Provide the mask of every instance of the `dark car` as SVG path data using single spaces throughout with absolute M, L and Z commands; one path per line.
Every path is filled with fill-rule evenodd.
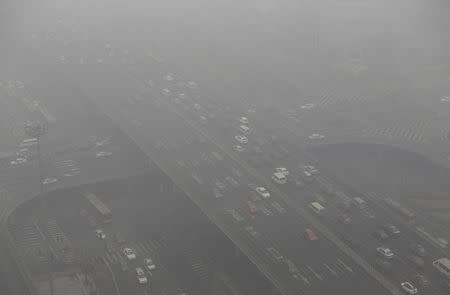
M 410 250 L 416 255 L 420 257 L 425 257 L 426 255 L 426 251 L 424 247 L 420 244 L 411 244 L 410 246 Z
M 388 261 L 384 259 L 377 258 L 375 261 L 375 266 L 383 272 L 388 273 L 392 270 L 392 264 Z
M 387 224 L 383 226 L 384 231 L 390 236 L 396 236 L 400 234 L 400 231 L 397 226 L 391 224 Z
M 423 276 L 425 275 L 418 274 L 414 276 L 414 281 L 418 287 L 419 286 L 421 288 L 426 288 L 431 286 L 431 284 L 427 277 Z
M 341 240 L 349 247 L 352 249 L 358 249 L 360 248 L 360 244 L 348 236 L 344 235 L 342 237 L 341 235 Z
M 379 229 L 375 231 L 372 234 L 375 238 L 381 241 L 383 241 L 389 238 L 389 236 L 383 229 Z

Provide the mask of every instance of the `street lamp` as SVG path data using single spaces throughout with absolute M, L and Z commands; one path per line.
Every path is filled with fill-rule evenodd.
M 39 121 L 27 121 L 25 124 L 25 133 L 29 136 L 33 138 L 36 138 L 37 142 L 37 146 L 38 168 L 39 177 L 40 189 L 40 194 L 43 194 L 44 190 L 42 176 L 41 162 L 40 144 L 40 140 L 41 136 L 45 135 L 47 132 L 48 127 L 46 123 L 43 123 Z

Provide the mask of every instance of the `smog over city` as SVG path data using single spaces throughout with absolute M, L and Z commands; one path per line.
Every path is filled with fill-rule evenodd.
M 17 295 L 383 295 L 450 295 L 450 2 L 445 0 L 2 0 L 0 10 L 0 295 Z

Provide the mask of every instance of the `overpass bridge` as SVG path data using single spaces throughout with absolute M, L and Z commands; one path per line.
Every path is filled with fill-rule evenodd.
M 358 255 L 344 244 L 328 229 L 302 207 L 293 203 L 288 197 L 257 171 L 236 157 L 220 143 L 199 128 L 190 118 L 168 103 L 169 98 L 163 95 L 148 83 L 114 67 L 91 67 L 87 76 L 84 68 L 71 68 L 72 75 L 76 72 L 77 82 L 70 85 L 71 90 L 94 101 L 99 109 L 115 121 L 118 125 L 191 199 L 233 242 L 241 252 L 247 256 L 274 285 L 274 291 L 283 294 L 317 294 L 337 289 L 347 291 L 358 289 L 366 290 L 368 283 L 376 294 L 388 293 L 397 294 L 398 290 Z M 310 257 L 323 257 L 320 259 L 336 259 L 332 257 L 344 257 L 345 262 L 338 258 L 345 265 L 365 283 L 354 285 L 356 281 L 319 284 L 312 285 L 310 275 L 318 280 L 323 280 L 322 276 L 314 271 L 314 266 L 308 266 L 310 274 L 302 274 L 293 276 L 285 266 L 276 263 L 266 249 L 271 248 L 292 248 L 286 244 L 302 243 L 303 239 L 296 234 L 297 228 L 308 224 L 312 224 L 327 238 L 320 243 L 328 250 L 319 250 Z M 248 229 L 254 226 L 251 215 L 246 207 L 246 201 L 252 193 L 246 185 L 255 183 L 266 186 L 272 193 L 272 199 L 294 211 L 285 221 L 271 221 L 267 228 L 261 229 L 264 239 L 256 239 L 249 234 Z M 232 175 L 239 180 L 241 186 L 230 196 L 217 200 L 214 196 L 214 189 L 219 179 L 227 179 Z M 300 264 L 306 259 L 305 254 L 290 250 L 285 257 Z M 283 242 L 267 231 L 287 232 Z M 296 224 L 296 228 L 284 228 L 283 222 Z M 95 81 L 91 80 L 92 75 L 96 77 Z M 296 237 L 287 238 L 292 235 Z

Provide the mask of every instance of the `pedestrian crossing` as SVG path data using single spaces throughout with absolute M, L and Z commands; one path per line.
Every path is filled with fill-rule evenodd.
M 363 137 L 372 137 L 379 138 L 379 137 L 391 139 L 398 139 L 405 140 L 411 142 L 424 142 L 426 138 L 425 134 L 425 130 L 424 123 L 420 122 L 422 124 L 417 124 L 417 126 L 407 127 L 393 126 L 381 128 L 367 128 L 363 130 Z
M 70 241 L 61 229 L 57 223 L 55 219 L 50 219 L 46 222 L 45 227 L 46 235 L 51 239 L 52 245 L 56 250 L 61 262 L 65 264 L 73 264 L 76 260 Z
M 32 255 L 36 258 L 38 262 L 43 263 L 48 262 L 48 257 L 44 254 L 45 250 L 45 246 L 44 237 L 42 233 L 34 222 L 30 222 L 20 225 L 12 225 L 11 230 L 12 234 L 15 240 L 20 253 L 25 256 Z
M 200 256 L 193 253 L 193 251 L 188 248 L 183 248 L 183 255 L 186 259 L 187 262 L 190 266 L 193 272 L 198 276 L 200 280 L 206 281 L 209 280 L 209 272 L 208 265 L 204 262 Z

